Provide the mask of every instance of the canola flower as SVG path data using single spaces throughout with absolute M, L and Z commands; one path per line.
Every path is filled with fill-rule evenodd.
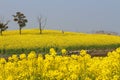
M 53 56 L 55 56 L 57 54 L 55 50 L 53 49 L 55 48 L 51 48 L 50 50 L 50 54 Z
M 62 55 L 66 55 L 67 51 L 66 49 L 62 49 L 61 51 Z
M 22 35 L 19 35 L 18 31 L 16 30 L 9 31 L 5 31 L 3 34 L 3 36 L 0 36 L 0 50 L 17 49 L 32 49 L 36 48 L 43 49 L 49 48 L 48 49 L 52 47 L 56 48 L 56 47 L 60 49 L 71 47 L 76 47 L 74 48 L 84 46 L 88 47 L 86 46 L 97 45 L 107 45 L 116 44 L 120 44 L 120 37 L 118 36 L 111 35 L 99 34 L 89 34 L 81 33 L 69 32 L 65 32 L 63 35 L 60 31 L 50 30 L 44 30 L 42 35 L 39 34 L 39 30 L 38 29 L 34 30 L 36 29 L 31 30 L 33 29 L 29 30 L 24 30 L 22 31 Z
M 51 48 L 49 54 L 45 54 L 44 57 L 42 54 L 38 54 L 38 55 L 33 51 L 28 54 L 29 55 L 24 54 L 24 53 L 18 56 L 19 55 L 13 55 L 8 58 L 8 60 L 4 59 L 5 58 L 0 58 L 0 80 L 119 80 L 120 78 L 120 48 L 118 48 L 114 51 L 110 52 L 107 53 L 109 54 L 105 57 L 96 57 L 90 58 L 92 57 L 88 54 L 87 54 L 85 50 L 81 50 L 80 53 L 80 55 L 75 55 L 67 56 L 57 55 L 56 50 L 55 52 L 54 48 Z M 66 52 L 65 48 L 61 51 Z
M 25 59 L 26 57 L 26 53 L 25 55 L 24 53 L 20 55 L 20 59 Z

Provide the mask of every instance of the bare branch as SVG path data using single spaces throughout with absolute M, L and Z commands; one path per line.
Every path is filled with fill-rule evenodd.
M 47 21 L 47 17 L 44 21 L 43 30 L 45 28 Z
M 47 18 L 45 19 L 44 20 L 42 16 L 41 16 L 37 17 L 37 19 L 39 24 L 40 34 L 42 34 L 42 31 L 45 27 L 47 20 Z
M 9 19 L 6 23 L 5 25 L 4 23 L 4 26 L 9 25 L 7 24 L 11 21 Z

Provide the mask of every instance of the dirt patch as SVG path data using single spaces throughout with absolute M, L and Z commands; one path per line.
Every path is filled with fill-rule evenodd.
M 95 50 L 97 49 L 93 49 L 91 50 L 86 50 L 88 54 L 89 54 L 93 57 L 98 57 L 96 56 L 101 57 L 102 56 L 103 57 L 107 56 L 107 53 L 112 51 L 116 49 L 99 49 Z M 76 50 L 74 51 L 68 51 L 68 55 L 76 54 L 79 55 L 80 54 L 80 50 Z

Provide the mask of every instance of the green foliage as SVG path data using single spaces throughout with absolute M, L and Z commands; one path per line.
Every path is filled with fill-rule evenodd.
M 26 48 L 12 49 L 7 49 L 3 48 L 5 49 L 0 49 L 0 55 L 4 56 L 8 56 L 13 54 L 14 53 L 20 54 L 23 53 L 29 53 L 31 51 L 35 51 L 37 53 L 42 53 L 43 54 L 48 53 L 50 48 L 53 48 L 51 47 L 37 47 L 33 48 Z M 54 49 L 58 52 L 60 52 L 62 48 L 64 48 L 68 50 L 69 51 L 79 50 L 83 49 L 88 50 L 101 50 L 110 49 L 114 49 L 120 46 L 120 44 L 111 44 L 109 45 L 98 45 L 84 46 L 85 45 L 81 46 L 83 45 L 79 46 L 73 46 L 63 47 L 61 48 L 57 46 L 53 46 Z
M 21 29 L 27 25 L 25 24 L 29 21 L 26 19 L 26 15 L 25 17 L 24 14 L 20 12 L 16 12 L 16 15 L 13 15 L 14 19 L 14 21 L 18 23 L 20 32 L 21 35 Z
M 8 28 L 7 24 L 10 22 L 8 21 L 5 23 L 4 24 L 1 20 L 0 22 L 0 33 L 2 36 L 2 32 L 6 30 Z

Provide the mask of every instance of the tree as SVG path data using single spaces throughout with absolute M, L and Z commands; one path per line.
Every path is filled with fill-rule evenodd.
M 47 20 L 47 18 L 43 19 L 43 17 L 41 16 L 39 17 L 38 17 L 39 29 L 41 35 L 42 33 L 42 32 L 45 27 Z
M 29 21 L 26 19 L 26 15 L 25 17 L 24 14 L 20 12 L 16 12 L 16 15 L 13 15 L 14 19 L 14 21 L 18 23 L 19 27 L 19 31 L 21 35 L 21 29 L 27 25 L 25 24 Z
M 0 33 L 2 36 L 2 32 L 6 30 L 8 28 L 7 24 L 8 26 L 9 21 L 8 20 L 5 24 L 1 19 L 0 21 Z
M 65 33 L 63 29 L 61 31 L 63 35 Z M 60 27 L 61 29 L 61 26 Z

